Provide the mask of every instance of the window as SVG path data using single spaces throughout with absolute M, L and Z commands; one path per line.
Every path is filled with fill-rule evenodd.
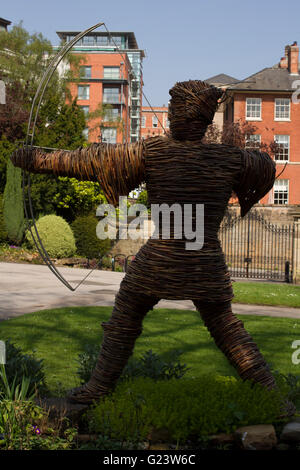
M 168 129 L 169 127 L 169 121 L 168 117 L 166 117 L 165 122 L 165 128 Z
M 108 79 L 119 79 L 120 77 L 120 67 L 108 67 L 104 66 L 103 78 Z
M 104 127 L 106 128 L 102 128 L 102 142 L 104 142 L 112 144 L 116 143 L 117 135 L 117 130 L 118 129 L 114 128 Z
M 104 88 L 103 89 L 103 103 L 120 103 L 119 92 L 120 94 L 120 90 L 118 87 L 112 88 L 106 87 Z
M 282 99 L 275 99 L 275 119 L 278 120 L 289 120 L 290 118 L 290 99 L 284 99 L 280 98 Z
M 248 135 L 246 139 L 246 141 L 245 148 L 251 150 L 260 149 L 261 143 L 261 135 L 255 134 L 251 135 Z
M 158 126 L 158 120 L 157 116 L 153 116 L 152 119 L 152 126 L 153 128 L 157 128 Z
M 87 116 L 89 113 L 89 106 L 79 106 L 79 108 L 83 111 L 85 116 Z
M 89 85 L 78 85 L 78 99 L 84 100 L 88 100 L 89 98 Z
M 91 45 L 93 46 L 95 42 L 95 37 L 93 36 L 87 36 L 87 35 L 83 37 L 82 40 L 83 45 Z
M 146 127 L 146 116 L 142 116 L 141 123 L 141 127 L 144 128 Z
M 288 204 L 289 183 L 289 180 L 281 179 L 276 179 L 274 185 L 274 204 Z
M 278 145 L 278 149 L 276 151 L 275 156 L 275 160 L 278 161 L 285 161 L 283 162 L 289 161 L 289 157 L 290 139 L 289 135 L 275 135 L 275 141 Z
M 91 77 L 91 66 L 81 66 L 80 69 L 80 78 L 85 78 L 90 79 Z
M 115 121 L 120 117 L 119 108 L 117 107 L 113 108 L 109 108 L 105 110 L 104 121 L 104 122 Z
M 96 39 L 97 45 L 101 45 L 104 46 L 108 45 L 108 37 L 104 36 L 97 36 Z
M 83 135 L 86 139 L 87 140 L 88 140 L 89 134 L 89 129 L 87 128 L 85 128 L 82 133 L 83 133 Z
M 261 98 L 247 98 L 246 101 L 246 119 L 250 120 L 261 119 Z

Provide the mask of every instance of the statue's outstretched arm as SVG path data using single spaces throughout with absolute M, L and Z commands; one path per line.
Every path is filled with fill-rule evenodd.
M 85 148 L 81 147 L 72 151 L 59 150 L 49 153 L 45 153 L 42 149 L 26 147 L 19 149 L 12 154 L 11 159 L 14 165 L 33 173 L 47 173 L 62 176 L 72 177 L 82 180 L 99 182 L 104 192 L 109 203 L 118 205 L 119 196 L 126 195 L 137 187 L 145 180 L 144 147 L 142 142 L 129 144 L 107 144 L 103 143 L 95 144 Z
M 276 171 L 276 164 L 267 153 L 255 150 L 251 151 L 245 150 L 241 150 L 241 171 L 239 181 L 234 189 L 235 193 L 237 194 L 241 208 L 241 217 L 245 216 L 251 208 L 256 203 L 271 190 L 274 184 Z

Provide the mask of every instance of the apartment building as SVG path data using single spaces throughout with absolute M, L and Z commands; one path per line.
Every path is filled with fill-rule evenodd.
M 296 41 L 294 43 L 285 47 L 284 54 L 276 65 L 266 68 L 250 76 L 242 81 L 234 83 L 228 87 L 230 99 L 224 110 L 224 122 L 236 122 L 240 120 L 251 123 L 256 129 L 254 133 L 247 138 L 246 147 L 251 148 L 256 148 L 262 143 L 269 145 L 273 142 L 277 142 L 277 149 L 275 155 L 275 159 L 277 167 L 277 175 L 282 174 L 276 180 L 273 188 L 260 202 L 266 204 L 274 204 L 278 205 L 289 204 L 300 204 L 300 91 L 299 48 Z
M 135 36 L 133 32 L 92 32 L 81 39 L 72 49 L 72 54 L 77 54 L 80 58 L 80 75 L 78 80 L 70 84 L 72 98 L 77 98 L 78 105 L 82 107 L 87 116 L 97 111 L 98 116 L 88 120 L 88 127 L 85 132 L 89 142 L 98 142 L 117 143 L 138 141 L 141 137 L 140 133 L 143 79 L 142 74 L 142 62 L 145 55 L 143 50 L 139 49 Z M 72 40 L 79 32 L 61 31 L 57 33 L 62 43 Z

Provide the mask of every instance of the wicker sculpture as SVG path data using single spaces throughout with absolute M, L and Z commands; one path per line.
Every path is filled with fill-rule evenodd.
M 268 154 L 255 151 L 246 151 L 226 145 L 216 144 L 204 145 L 201 140 L 213 118 L 223 92 L 201 81 L 178 82 L 170 91 L 171 98 L 169 110 L 170 136 L 149 138 L 141 142 L 130 144 L 96 144 L 70 152 L 58 151 L 46 154 L 39 149 L 20 149 L 12 155 L 13 164 L 32 172 L 47 173 L 100 182 L 109 203 L 116 205 L 120 195 L 126 195 L 145 181 L 150 203 L 204 204 L 204 244 L 201 250 L 186 251 L 184 238 L 156 239 L 150 238 L 137 254 L 121 284 L 110 320 L 103 324 L 104 337 L 97 365 L 88 383 L 70 393 L 69 400 L 79 403 L 90 403 L 111 391 L 114 387 L 133 350 L 136 339 L 141 334 L 143 318 L 160 299 L 192 299 L 217 345 L 236 369 L 242 379 L 249 379 L 262 384 L 270 389 L 275 387 L 275 381 L 255 343 L 231 310 L 231 302 L 233 294 L 230 278 L 218 237 L 218 230 L 233 190 L 238 195 L 242 217 L 273 187 L 275 176 L 275 164 Z

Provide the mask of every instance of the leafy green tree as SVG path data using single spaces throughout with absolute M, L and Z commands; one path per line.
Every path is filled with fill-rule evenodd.
M 25 227 L 24 220 L 23 201 L 21 183 L 21 170 L 13 166 L 9 159 L 7 166 L 7 180 L 4 192 L 3 208 L 4 224 L 10 241 L 17 244 L 21 242 L 23 237 Z

